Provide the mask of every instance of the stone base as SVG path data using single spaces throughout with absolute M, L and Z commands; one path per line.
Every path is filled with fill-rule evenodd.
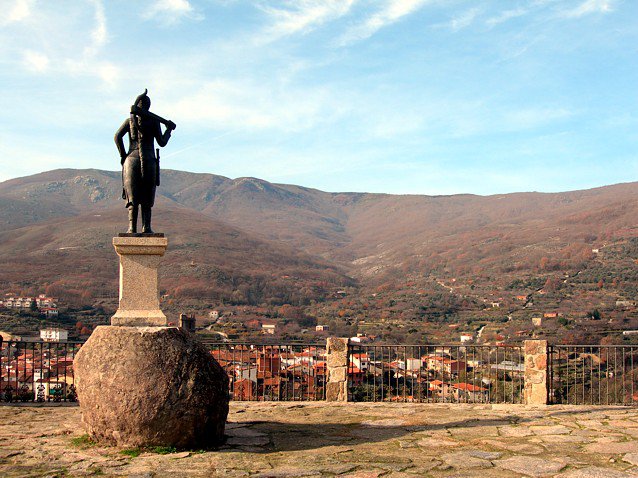
M 76 355 L 74 362 L 77 391 L 84 426 L 91 437 L 98 442 L 122 446 L 170 446 L 182 449 L 204 448 L 220 444 L 223 440 L 229 400 L 227 375 L 202 344 L 191 335 L 175 327 L 135 327 L 99 326 Z
M 118 233 L 118 237 L 143 237 L 141 238 L 148 237 L 164 237 L 164 233 Z
M 161 258 L 164 254 L 167 247 L 167 240 L 163 234 L 128 234 L 122 233 L 117 237 L 113 238 L 113 244 L 120 260 L 120 283 L 119 306 L 117 311 L 111 320 L 111 325 L 122 326 L 165 326 L 169 323 L 160 308 L 158 284 L 158 269 Z
M 111 317 L 111 325 L 116 326 L 145 326 L 158 327 L 167 326 L 167 319 L 164 313 L 160 310 L 118 310 L 115 315 Z

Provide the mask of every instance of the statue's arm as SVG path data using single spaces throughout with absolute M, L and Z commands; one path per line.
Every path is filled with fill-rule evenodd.
M 116 133 L 114 138 L 122 163 L 126 157 L 126 150 L 124 146 L 123 138 L 130 130 L 130 124 L 128 119 L 123 122 L 123 123 Z
M 157 142 L 160 147 L 165 147 L 168 142 L 171 136 L 171 129 L 168 127 L 162 135 L 161 127 L 159 122 L 155 122 L 155 133 L 154 135 Z

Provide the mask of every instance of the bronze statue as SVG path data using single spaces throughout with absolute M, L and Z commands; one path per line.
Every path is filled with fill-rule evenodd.
M 141 206 L 142 220 L 142 233 L 152 233 L 151 224 L 151 209 L 154 204 L 156 186 L 160 185 L 159 148 L 155 154 L 154 140 L 161 147 L 165 146 L 170 138 L 172 131 L 177 127 L 174 123 L 154 114 L 149 111 L 151 102 L 146 89 L 143 94 L 139 95 L 131 107 L 130 116 L 122 125 L 115 134 L 115 141 L 121 158 L 123 187 L 122 198 L 126 200 L 126 206 L 129 210 L 129 228 L 127 233 L 137 233 L 138 206 Z M 128 132 L 129 138 L 129 148 L 127 153 L 124 147 L 123 138 Z M 160 122 L 166 126 L 165 133 L 161 132 Z

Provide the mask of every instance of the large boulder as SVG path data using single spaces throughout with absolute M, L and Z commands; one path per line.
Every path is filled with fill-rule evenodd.
M 82 420 L 89 435 L 98 442 L 127 446 L 172 446 L 178 448 L 201 448 L 219 445 L 223 440 L 225 423 L 228 412 L 228 378 L 225 372 L 201 343 L 190 334 L 176 327 L 147 327 L 99 326 L 78 353 L 74 362 L 74 370 L 77 381 L 77 392 L 82 414 Z

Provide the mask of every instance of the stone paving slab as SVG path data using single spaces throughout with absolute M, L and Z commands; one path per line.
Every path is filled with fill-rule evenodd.
M 96 445 L 85 439 L 81 426 L 79 408 L 74 406 L 0 405 L 0 477 L 60 477 L 93 476 L 153 478 L 158 477 L 348 477 L 352 478 L 403 477 L 524 477 L 609 478 L 638 476 L 638 409 L 617 407 L 575 407 L 559 406 L 531 408 L 517 405 L 409 404 L 232 402 L 230 410 L 226 444 L 216 450 L 132 450 Z

